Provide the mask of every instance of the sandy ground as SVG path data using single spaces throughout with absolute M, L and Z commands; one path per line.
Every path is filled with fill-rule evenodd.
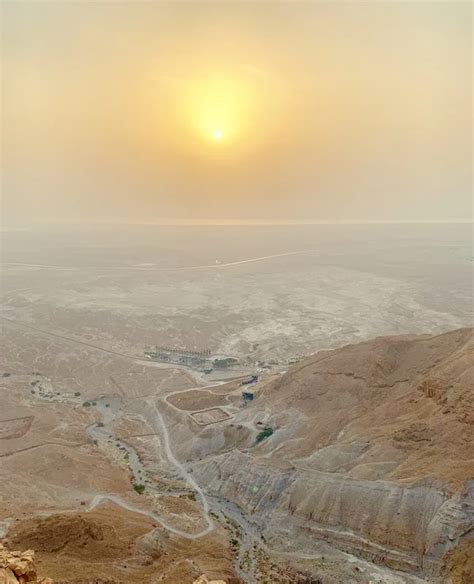
M 435 333 L 470 325 L 472 304 L 470 226 L 420 228 L 416 226 L 352 229 L 326 231 L 321 227 L 311 229 L 226 231 L 177 229 L 130 231 L 125 233 L 94 233 L 71 230 L 69 234 L 47 231 L 4 233 L 2 294 L 3 316 L 53 333 L 140 358 L 148 348 L 165 345 L 192 350 L 205 350 L 240 358 L 244 373 L 264 365 L 286 367 L 290 360 L 315 351 L 381 335 L 424 332 Z
M 368 265 L 362 251 L 348 262 L 309 237 L 296 242 L 244 238 L 240 247 L 222 245 L 217 235 L 197 246 L 189 235 L 182 241 L 174 232 L 161 238 L 101 241 L 91 234 L 55 235 L 48 233 L 10 232 L 3 251 L 2 310 L 0 349 L 0 390 L 3 404 L 0 416 L 0 529 L 17 547 L 36 546 L 42 574 L 64 579 L 68 575 L 114 578 L 117 582 L 190 582 L 204 571 L 208 576 L 254 582 L 258 562 L 252 551 L 259 534 L 244 536 L 244 518 L 228 503 L 211 499 L 197 482 L 188 461 L 191 443 L 193 458 L 250 447 L 269 416 L 264 412 L 240 416 L 236 423 L 232 417 L 242 411 L 240 379 L 220 386 L 218 376 L 152 363 L 144 359 L 144 351 L 156 345 L 169 345 L 190 350 L 205 350 L 239 358 L 239 367 L 224 373 L 230 378 L 260 371 L 264 384 L 304 354 L 380 334 L 444 330 L 466 324 L 468 287 L 463 283 L 466 263 L 462 241 L 455 247 L 438 247 L 437 267 L 455 262 L 457 273 L 448 273 L 449 290 L 422 248 L 408 271 L 397 270 L 405 252 L 400 248 L 398 257 L 385 241 L 384 263 Z M 263 572 L 274 562 L 281 582 L 294 582 L 302 558 L 268 558 L 261 547 Z M 78 535 L 77 546 L 68 545 L 72 531 Z M 432 292 L 428 300 L 423 294 L 428 280 Z M 361 563 L 361 575 L 376 570 Z

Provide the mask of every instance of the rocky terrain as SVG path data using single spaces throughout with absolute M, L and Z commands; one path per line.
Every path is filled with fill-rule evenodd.
M 35 584 L 53 584 L 52 580 L 48 578 L 42 578 L 38 577 L 34 559 L 35 555 L 34 551 L 30 550 L 23 552 L 9 550 L 0 543 L 0 584 L 24 584 L 28 583 Z
M 210 582 L 266 584 L 422 584 L 467 584 L 473 581 L 473 380 L 473 332 L 469 328 L 435 336 L 406 336 L 386 337 L 315 354 L 296 364 L 286 372 L 264 375 L 257 384 L 241 386 L 242 379 L 198 385 L 185 371 L 150 366 L 121 354 L 64 344 L 60 339 L 23 330 L 16 336 L 12 327 L 4 338 L 1 386 L 4 407 L 0 428 L 0 532 L 9 550 L 35 550 L 37 579 L 50 577 L 55 584 L 188 584 Z M 226 415 L 199 419 L 195 417 L 219 409 Z M 242 390 L 252 393 L 254 400 L 243 401 Z M 34 557 L 14 552 L 28 563 Z
M 261 530 L 267 546 L 280 552 L 314 554 L 325 541 L 331 546 L 383 566 L 433 582 L 472 582 L 474 500 L 473 422 L 474 362 L 472 330 L 464 329 L 437 336 L 381 338 L 309 357 L 256 392 L 256 398 L 235 417 L 234 423 L 255 424 L 255 431 L 246 448 L 235 448 L 231 452 L 210 454 L 193 465 L 195 476 L 207 490 L 236 503 Z M 259 443 L 254 439 L 263 425 L 274 432 Z
M 35 561 L 35 552 L 31 550 L 23 552 L 9 550 L 2 544 L 0 544 L 0 584 L 54 584 L 50 578 L 43 578 L 38 576 Z M 205 574 L 203 574 L 195 580 L 193 584 L 226 584 L 225 580 L 209 580 Z M 95 580 L 87 582 L 83 581 L 82 584 L 106 584 L 105 580 Z

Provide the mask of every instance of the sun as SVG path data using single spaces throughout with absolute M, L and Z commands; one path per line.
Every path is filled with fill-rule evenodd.
M 216 141 L 220 141 L 223 139 L 224 135 L 224 134 L 222 130 L 223 129 L 217 128 L 212 131 L 212 138 Z
M 183 90 L 183 118 L 199 139 L 215 145 L 222 143 L 230 144 L 235 143 L 244 132 L 246 123 L 249 116 L 249 110 L 253 102 L 251 93 L 245 81 L 223 74 L 208 74 L 194 80 L 189 80 L 189 86 Z
M 245 76 L 240 77 L 221 72 L 213 73 L 205 72 L 196 77 L 183 79 L 182 83 L 176 89 L 177 104 L 176 112 L 179 117 L 179 123 L 183 130 L 183 137 L 190 146 L 198 149 L 202 152 L 209 152 L 213 156 L 219 151 L 232 151 L 237 153 L 251 143 L 254 138 L 253 130 L 257 122 L 257 112 L 261 112 L 262 98 L 259 86 Z

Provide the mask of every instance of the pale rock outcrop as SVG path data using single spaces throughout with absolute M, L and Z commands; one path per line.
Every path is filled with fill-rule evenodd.
M 207 575 L 202 575 L 197 579 L 195 580 L 193 584 L 225 584 L 227 583 L 223 580 L 210 580 L 205 576 Z
M 30 550 L 23 552 L 9 550 L 0 543 L 0 584 L 24 584 L 28 583 L 37 584 L 53 584 L 52 580 L 48 578 L 38 578 L 34 561 L 34 551 Z

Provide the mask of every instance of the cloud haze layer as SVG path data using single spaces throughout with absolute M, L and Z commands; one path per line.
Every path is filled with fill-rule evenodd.
M 345 221 L 408 220 L 454 220 L 471 218 L 472 159 L 471 144 L 471 4 L 462 2 L 324 3 L 187 3 L 31 2 L 3 3 L 3 167 L 2 184 L 4 223 L 27 223 L 33 219 L 88 220 L 109 219 L 154 221 L 162 218 Z

